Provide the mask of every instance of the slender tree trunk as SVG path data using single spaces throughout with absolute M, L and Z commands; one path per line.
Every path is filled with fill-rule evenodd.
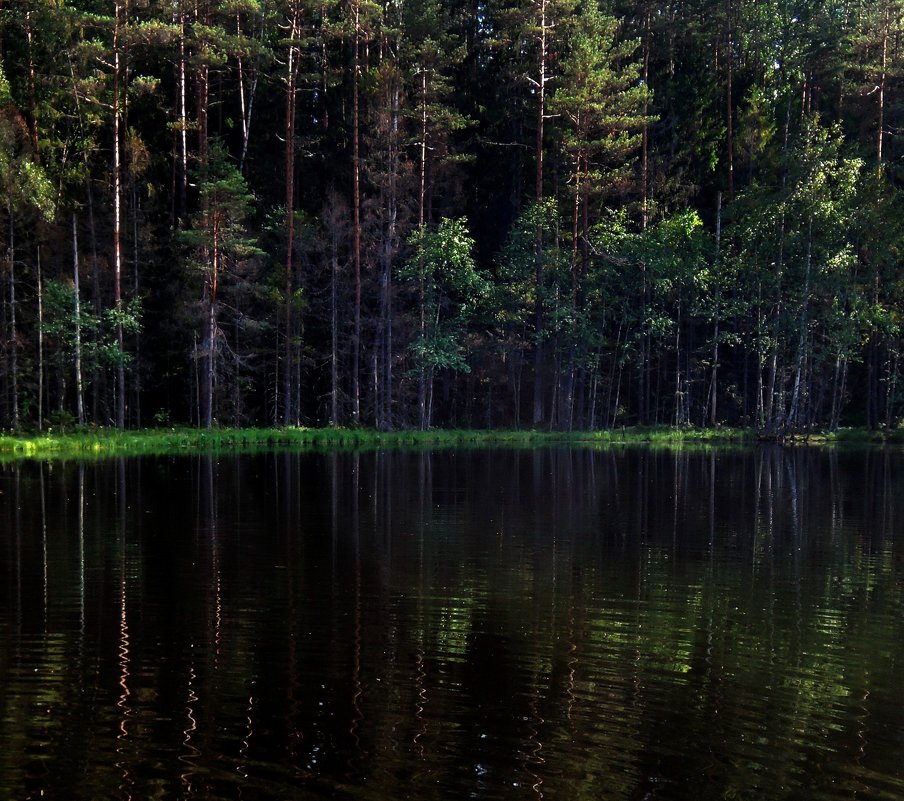
M 613 424 L 612 407 L 612 397 L 616 374 L 618 369 L 622 330 L 623 324 L 620 322 L 617 330 L 616 341 L 609 360 L 609 373 L 607 383 L 603 427 L 607 429 L 611 428 Z
M 196 94 L 197 118 L 198 148 L 197 158 L 202 172 L 206 171 L 208 156 L 209 130 L 209 97 L 210 93 L 209 78 L 209 65 L 201 64 L 198 68 L 196 75 L 196 84 L 195 88 Z
M 8 249 L 9 313 L 10 336 L 9 340 L 10 352 L 10 386 L 12 406 L 12 425 L 14 429 L 18 429 L 20 424 L 19 417 L 18 362 L 17 304 L 15 286 L 15 219 L 11 199 L 8 203 L 9 228 Z
M 79 417 L 79 425 L 85 425 L 84 390 L 81 374 L 81 332 L 78 262 L 77 221 L 73 213 L 73 247 L 74 281 L 76 293 L 76 315 L 77 337 L 76 341 L 77 373 L 77 406 L 81 402 L 81 409 Z M 83 149 L 82 156 L 86 177 L 86 194 L 89 224 L 89 231 L 92 259 L 92 278 L 94 282 L 94 295 L 95 313 L 99 312 L 99 286 L 97 276 L 97 241 L 94 215 L 93 192 L 90 177 L 90 167 L 87 149 Z M 70 59 L 69 64 L 73 94 L 82 136 L 86 137 L 80 98 L 73 65 Z M 96 359 L 92 361 L 93 406 L 92 413 L 93 420 L 97 419 L 97 364 Z M 97 334 L 94 333 L 95 346 Z
M 361 42 L 360 11 L 358 0 L 352 0 L 353 6 L 352 10 L 354 22 L 353 79 L 353 135 L 353 260 L 355 289 L 352 367 L 352 417 L 356 425 L 360 423 L 360 359 L 362 282 L 361 275 L 361 222 L 360 218 L 361 204 L 360 175 L 360 102 L 359 94 L 360 74 L 360 48 Z
M 894 419 L 894 412 L 896 393 L 896 387 L 898 378 L 899 366 L 899 355 L 896 351 L 891 358 L 892 363 L 890 373 L 886 383 L 885 418 L 885 423 L 886 429 L 891 429 Z
M 843 358 L 841 368 L 841 374 L 840 385 L 838 393 L 838 402 L 833 423 L 833 430 L 838 429 L 840 422 L 840 416 L 843 409 L 848 371 L 848 360 Z
M 647 91 L 644 96 L 641 153 L 642 201 L 641 218 L 641 230 L 645 232 L 649 219 L 649 73 L 651 26 L 651 3 L 645 3 L 644 26 L 643 65 L 642 71 L 643 85 Z
M 280 406 L 280 354 L 278 346 L 274 350 L 273 354 L 274 358 L 273 405 L 272 423 L 275 428 L 280 424 L 281 411 Z M 279 331 L 280 318 L 278 312 L 275 316 L 274 327 L 275 342 L 278 343 L 280 334 Z
M 419 232 L 423 235 L 425 228 L 425 209 L 426 191 L 428 119 L 427 98 L 427 71 L 424 67 L 421 72 L 421 131 L 420 154 L 420 176 L 418 218 Z M 419 425 L 421 430 L 425 430 L 427 426 L 427 400 L 426 371 L 422 366 L 418 372 L 418 395 Z M 422 343 L 426 334 L 426 316 L 425 295 L 426 291 L 423 260 L 419 264 L 419 335 Z
M 544 262 L 543 223 L 542 217 L 538 221 L 535 233 L 535 301 L 534 317 L 535 329 L 533 403 L 532 423 L 537 427 L 543 420 L 543 389 L 544 355 L 543 341 L 545 320 L 543 295 L 544 275 Z M 535 148 L 536 173 L 535 178 L 535 195 L 538 215 L 542 215 L 542 206 L 544 198 L 544 144 L 546 109 L 545 85 L 547 81 L 548 34 L 549 30 L 547 15 L 548 0 L 539 0 L 540 22 L 539 31 L 540 39 L 538 56 L 537 105 L 537 134 Z
M 638 420 L 640 424 L 647 424 L 649 408 L 649 385 L 650 335 L 645 325 L 640 338 L 640 358 L 638 366 L 638 396 L 637 400 L 638 410 Z M 642 281 L 643 313 L 646 314 L 650 302 L 649 283 L 646 273 L 646 264 L 642 262 L 641 267 Z
M 293 3 L 289 34 L 290 38 L 287 60 L 285 138 L 285 188 L 287 239 L 285 289 L 285 365 L 283 371 L 284 390 L 283 395 L 283 424 L 287 426 L 292 424 L 295 413 L 293 401 L 293 381 L 295 366 L 295 326 L 293 318 L 294 296 L 293 256 L 295 231 L 294 185 L 295 147 L 296 87 L 298 72 L 299 51 L 297 40 L 300 33 L 301 14 L 299 4 Z
M 784 206 L 781 211 L 777 265 L 777 299 L 772 324 L 772 339 L 773 343 L 770 361 L 765 413 L 767 429 L 773 430 L 781 422 L 785 412 L 784 403 L 784 379 L 779 373 L 778 344 L 780 340 L 779 329 L 783 312 L 784 299 L 783 295 L 784 251 L 787 224 Z M 785 117 L 783 128 L 781 179 L 782 190 L 786 187 L 788 174 L 790 130 L 792 103 L 792 92 L 787 90 Z M 781 75 L 784 85 L 788 85 L 787 76 L 783 69 Z
M 588 429 L 593 432 L 596 428 L 596 412 L 598 391 L 599 375 L 600 354 L 598 351 L 593 364 L 593 370 L 590 382 L 590 398 L 588 420 Z
M 208 304 L 208 316 L 207 335 L 208 343 L 205 376 L 205 397 L 204 428 L 212 429 L 214 401 L 214 393 L 216 360 L 215 351 L 216 329 L 216 318 L 215 303 L 211 300 Z
M 193 332 L 192 365 L 192 389 L 189 412 L 192 422 L 196 424 L 198 428 L 202 427 L 201 391 L 200 376 L 198 341 L 197 332 Z
M 716 236 L 715 242 L 716 246 L 715 260 L 716 274 L 716 291 L 714 307 L 714 324 L 712 370 L 709 404 L 709 424 L 715 427 L 717 420 L 717 395 L 719 356 L 719 344 L 721 313 L 720 257 L 721 233 L 721 192 L 717 192 L 717 199 Z
M 248 105 L 245 64 L 240 52 L 236 60 L 238 87 L 239 111 L 242 135 L 242 146 L 239 161 L 239 172 L 244 175 L 244 166 L 250 129 L 250 118 L 248 114 Z M 235 16 L 236 28 L 236 38 L 241 39 L 242 35 L 241 14 L 237 12 Z
M 212 429 L 215 401 L 214 393 L 215 389 L 217 323 L 217 303 L 219 260 L 219 223 L 215 216 L 212 225 L 212 237 L 211 260 L 208 294 L 207 351 L 206 371 L 205 378 L 206 382 L 204 428 Z
M 250 76 L 246 87 L 246 71 L 243 59 L 240 54 L 237 61 L 238 68 L 240 109 L 242 128 L 242 146 L 238 166 L 240 173 L 244 174 L 244 170 L 250 138 L 250 130 L 255 97 L 259 76 L 259 63 L 256 62 L 250 70 Z M 262 45 L 264 33 L 263 6 L 259 23 L 259 37 Z M 236 19 L 237 36 L 241 37 L 241 17 L 237 12 Z
M 36 271 L 37 275 L 37 316 L 38 330 L 37 334 L 38 350 L 38 430 L 43 432 L 44 402 L 44 359 L 43 336 L 43 283 L 40 246 L 37 246 Z
M 674 422 L 677 427 L 686 424 L 685 403 L 684 395 L 682 388 L 681 353 L 680 345 L 681 323 L 681 301 L 679 296 L 675 338 L 676 364 L 675 387 L 675 405 Z
M 390 167 L 387 212 L 388 216 L 387 237 L 384 247 L 384 275 L 382 281 L 384 334 L 383 339 L 383 405 L 382 424 L 385 429 L 393 428 L 392 413 L 393 380 L 392 361 L 393 357 L 392 340 L 393 313 L 392 306 L 392 263 L 397 244 L 398 204 L 398 182 L 400 166 L 399 145 L 401 102 L 401 90 L 399 76 L 395 74 L 391 89 L 390 138 Z
M 884 129 L 885 99 L 887 72 L 888 41 L 890 29 L 890 2 L 886 0 L 885 4 L 880 69 L 880 75 L 878 89 L 878 119 L 877 142 L 877 161 L 881 168 L 883 161 Z
M 733 201 L 734 185 L 733 140 L 733 55 L 732 0 L 727 0 L 727 44 L 726 61 L 727 69 L 726 92 L 726 148 L 727 170 L 727 190 L 729 203 Z
M 338 311 L 337 295 L 338 275 L 338 238 L 335 230 L 331 237 L 331 282 L 330 286 L 331 304 L 331 405 L 330 424 L 334 427 L 338 426 Z
M 78 246 L 77 221 L 75 213 L 72 214 L 73 260 L 74 306 L 75 320 L 75 372 L 77 421 L 80 426 L 85 425 L 82 368 L 81 317 Z
M 374 419 L 374 427 L 379 429 L 382 425 L 381 414 L 381 406 L 379 392 L 379 371 L 378 366 L 379 360 L 379 356 L 382 346 L 382 337 L 383 331 L 382 324 L 378 323 L 374 325 L 374 338 L 370 356 L 370 371 L 369 369 L 371 394 Z
M 179 55 L 177 80 L 179 124 L 177 135 L 179 146 L 179 222 L 183 223 L 187 215 L 188 159 L 188 128 L 187 95 L 187 66 L 186 27 L 184 0 L 179 0 L 177 14 L 177 19 L 179 27 Z
M 28 65 L 29 115 L 29 129 L 32 151 L 36 159 L 40 158 L 37 112 L 36 85 L 36 70 L 34 60 L 34 49 L 33 45 L 34 33 L 32 22 L 32 10 L 27 10 L 24 16 L 25 24 Z
M 6 276 L 4 276 L 4 280 L 0 286 L 0 296 L 2 296 L 2 303 L 0 303 L 0 359 L 2 359 L 2 370 L 0 370 L 0 403 L 2 403 L 2 426 L 8 427 L 11 423 L 10 380 L 10 363 L 11 339 L 9 335 L 9 301 L 7 289 Z M 5 259 L 3 267 L 7 266 Z
M 583 186 L 582 181 L 583 175 L 582 171 L 584 155 L 579 152 L 576 156 L 574 179 L 574 196 L 572 208 L 572 232 L 570 272 L 571 284 L 571 296 L 572 318 L 576 317 L 578 304 L 577 300 L 578 292 L 578 260 L 579 238 L 579 224 L 581 200 Z
M 772 344 L 766 393 L 765 406 L 766 427 L 772 430 L 778 419 L 778 413 L 776 409 L 777 393 L 781 388 L 778 373 L 778 357 L 779 327 L 783 309 L 783 301 L 782 286 L 784 261 L 784 246 L 786 223 L 784 211 L 781 216 L 779 243 L 779 250 L 776 282 L 778 295 L 772 323 Z
M 242 418 L 242 404 L 243 402 L 241 384 L 240 332 L 239 320 L 237 318 L 234 325 L 234 354 L 233 363 L 234 367 L 233 388 L 233 425 L 237 427 L 241 426 Z
M 320 2 L 321 24 L 318 30 L 320 51 L 321 80 L 320 91 L 321 126 L 324 131 L 329 130 L 329 77 L 330 71 L 329 50 L 327 36 L 325 32 L 325 23 L 328 18 L 328 4 L 322 0 Z M 262 39 L 264 28 L 262 23 L 261 33 Z
M 122 4 L 116 0 L 113 47 L 114 55 L 113 90 L 113 237 L 114 263 L 114 305 L 117 315 L 115 328 L 117 343 L 119 351 L 116 370 L 116 409 L 115 424 L 118 429 L 125 428 L 125 394 L 124 335 L 121 316 L 123 311 L 122 296 L 122 247 L 121 243 L 122 149 L 121 119 L 122 109 L 122 89 L 121 20 Z
M 546 113 L 545 101 L 546 97 L 545 90 L 547 66 L 549 29 L 547 17 L 548 0 L 538 0 L 539 14 L 540 18 L 539 22 L 538 75 L 536 87 L 538 101 L 537 108 L 537 130 L 535 146 L 535 197 L 537 204 L 542 203 L 544 195 L 543 181 L 544 177 L 544 132 Z
M 134 364 L 131 372 L 133 397 L 132 419 L 135 426 L 140 428 L 142 424 L 141 417 L 141 377 L 142 373 L 141 354 L 141 333 L 139 328 L 134 335 Z M 132 287 L 133 297 L 139 297 L 140 282 L 139 278 L 140 264 L 139 224 L 138 225 L 139 205 L 135 179 L 131 185 L 132 224 L 133 270 L 133 280 Z
M 890 3 L 886 0 L 884 7 L 884 18 L 882 36 L 882 46 L 878 92 L 878 124 L 876 138 L 876 147 L 878 170 L 883 170 L 884 148 L 884 135 L 885 95 L 887 72 L 887 57 L 890 22 Z M 880 365 L 878 344 L 870 343 L 867 347 L 866 361 L 867 365 L 867 396 L 866 401 L 867 415 L 867 425 L 871 428 L 878 427 L 880 421 L 879 400 Z M 873 283 L 872 300 L 874 307 L 878 307 L 879 299 L 880 274 L 878 262 L 876 262 L 873 271 Z
M 89 242 L 91 249 L 91 266 L 92 300 L 95 316 L 100 317 L 101 305 L 100 284 L 99 279 L 97 235 L 96 219 L 94 213 L 93 190 L 89 179 L 86 186 L 87 192 L 89 223 Z M 99 418 L 100 398 L 100 379 L 98 358 L 94 357 L 91 362 L 92 411 L 91 411 L 92 421 L 96 424 Z M 95 326 L 92 334 L 93 344 L 96 353 L 99 347 L 99 338 L 98 327 Z
M 838 415 L 839 401 L 839 397 L 838 393 L 840 385 L 841 366 L 842 358 L 840 352 L 836 356 L 835 366 L 833 371 L 832 392 L 832 400 L 831 405 L 829 427 L 832 432 L 836 430 L 836 422 Z
M 788 422 L 793 428 L 799 425 L 800 403 L 806 348 L 808 308 L 812 255 L 812 215 L 808 223 L 806 260 L 805 261 L 805 278 L 799 318 L 799 331 L 794 380 L 791 403 Z

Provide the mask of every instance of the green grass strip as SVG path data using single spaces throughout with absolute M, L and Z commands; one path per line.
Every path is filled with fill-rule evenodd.
M 720 443 L 753 441 L 753 432 L 736 429 L 677 429 L 653 427 L 620 429 L 591 432 L 561 432 L 498 430 L 445 430 L 380 432 L 367 429 L 316 428 L 222 429 L 165 428 L 124 431 L 103 428 L 38 434 L 0 435 L 0 456 L 8 458 L 39 458 L 86 457 L 254 450 L 278 448 L 376 448 L 517 445 L 529 446 L 562 443 L 613 444 L 665 444 L 699 442 Z
M 634 427 L 590 432 L 556 432 L 525 430 L 445 430 L 380 432 L 368 429 L 312 428 L 223 429 L 163 428 L 128 431 L 100 428 L 38 434 L 0 434 L 0 458 L 6 461 L 25 458 L 99 458 L 115 456 L 226 452 L 255 452 L 278 449 L 350 449 L 515 446 L 529 447 L 558 444 L 613 445 L 637 445 L 671 447 L 694 445 L 706 446 L 745 445 L 759 441 L 756 432 L 750 429 L 646 427 Z M 830 433 L 817 433 L 786 438 L 784 442 L 792 444 L 839 444 L 904 443 L 904 431 L 878 432 L 856 429 L 848 429 Z

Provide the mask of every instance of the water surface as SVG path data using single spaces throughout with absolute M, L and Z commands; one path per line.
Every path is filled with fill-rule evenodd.
M 891 451 L 743 450 L 714 452 L 561 448 L 160 458 L 78 463 L 26 463 L 0 466 L 0 799 L 569 799 L 904 799 L 904 543 L 904 458 Z

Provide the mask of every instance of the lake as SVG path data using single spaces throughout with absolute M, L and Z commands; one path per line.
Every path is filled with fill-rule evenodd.
M 904 455 L 896 451 L 762 448 L 706 450 L 570 448 L 261 454 L 0 465 L 0 799 L 465 799 L 904 799 Z

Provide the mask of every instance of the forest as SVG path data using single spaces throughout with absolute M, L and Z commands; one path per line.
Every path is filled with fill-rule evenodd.
M 746 426 L 770 435 L 851 426 L 894 428 L 904 415 L 904 280 L 899 265 L 904 238 L 902 65 L 902 0 L 85 0 L 0 0 L 0 428 L 33 430 L 77 426 L 364 426 L 382 430 L 450 427 L 590 430 L 635 425 Z

